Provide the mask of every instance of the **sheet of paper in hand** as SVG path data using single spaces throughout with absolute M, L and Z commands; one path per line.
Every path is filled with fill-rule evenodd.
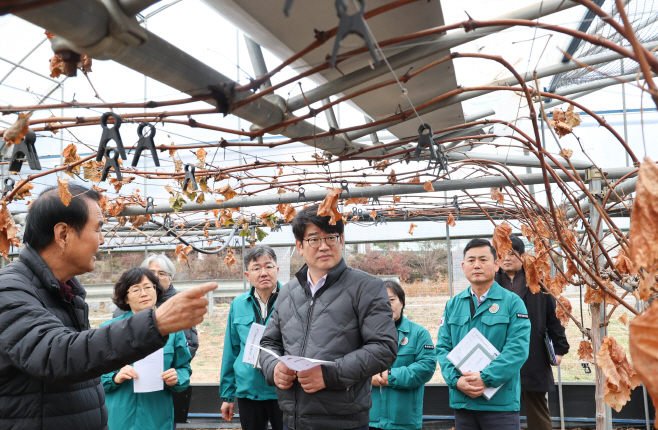
M 133 379 L 133 387 L 135 393 L 145 393 L 149 392 L 160 391 L 164 389 L 164 383 L 162 376 L 164 365 L 163 349 L 161 348 L 141 360 L 135 362 L 133 366 L 139 378 Z
M 322 364 L 329 364 L 333 363 L 333 362 L 302 357 L 296 356 L 292 356 L 288 355 L 280 356 L 272 351 L 262 347 L 255 345 L 260 349 L 274 356 L 285 364 L 289 369 L 296 371 L 300 371 L 307 370 Z
M 260 364 L 258 362 L 258 358 L 260 349 L 256 346 L 259 345 L 265 329 L 265 326 L 257 323 L 252 323 L 245 345 L 245 350 L 242 358 L 243 363 L 250 364 L 256 368 L 260 368 Z
M 480 372 L 486 368 L 501 353 L 474 327 L 457 345 L 447 356 L 453 365 L 461 372 Z M 496 387 L 486 387 L 483 394 L 486 400 L 490 400 L 502 386 Z

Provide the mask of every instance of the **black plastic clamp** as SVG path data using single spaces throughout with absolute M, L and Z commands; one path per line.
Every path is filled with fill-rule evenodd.
M 108 142 L 113 139 L 116 144 L 118 152 L 123 160 L 127 160 L 121 137 L 119 133 L 119 129 L 122 123 L 121 117 L 119 115 L 112 112 L 106 112 L 101 117 L 100 124 L 103 130 L 97 153 L 96 161 L 101 161 L 105 151 Z M 114 118 L 114 125 L 112 128 L 108 128 L 107 121 L 110 116 Z

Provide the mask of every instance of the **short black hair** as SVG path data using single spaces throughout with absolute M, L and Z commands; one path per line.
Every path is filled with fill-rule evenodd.
M 342 219 L 337 220 L 335 225 L 329 225 L 330 216 L 318 216 L 317 213 L 319 205 L 312 205 L 298 212 L 297 213 L 292 222 L 292 230 L 297 241 L 303 242 L 306 226 L 312 223 L 326 233 L 336 233 L 342 235 L 344 231 L 344 225 Z
M 244 264 L 246 269 L 251 262 L 257 260 L 263 256 L 269 256 L 277 264 L 277 257 L 275 252 L 270 246 L 266 245 L 257 245 L 245 251 L 244 260 Z
M 512 244 L 512 248 L 520 254 L 518 255 L 523 255 L 525 252 L 525 245 L 523 241 L 523 240 L 516 236 L 510 236 L 510 239 Z
M 63 222 L 71 226 L 80 236 L 89 218 L 89 209 L 87 199 L 98 203 L 102 196 L 96 191 L 74 183 L 70 183 L 68 188 L 73 197 L 68 206 L 64 205 L 59 196 L 58 187 L 50 187 L 43 191 L 30 205 L 25 225 L 24 242 L 30 245 L 35 251 L 40 252 L 52 243 L 54 239 L 54 228 L 58 223 Z
M 405 304 L 405 293 L 401 285 L 395 281 L 389 280 L 384 284 L 387 289 L 389 289 L 389 287 L 398 298 L 402 304 L 404 310 Z
M 164 289 L 160 284 L 157 276 L 147 269 L 143 268 L 132 268 L 123 272 L 114 287 L 114 295 L 112 298 L 113 303 L 120 309 L 124 311 L 130 311 L 131 309 L 126 300 L 128 289 L 132 286 L 140 283 L 145 276 L 156 286 L 157 301 L 160 301 L 164 294 Z
M 476 238 L 469 241 L 464 249 L 463 253 L 464 258 L 468 250 L 479 247 L 483 247 L 487 246 L 490 249 L 495 261 L 497 260 L 497 253 L 495 249 L 492 244 L 488 240 L 480 238 Z

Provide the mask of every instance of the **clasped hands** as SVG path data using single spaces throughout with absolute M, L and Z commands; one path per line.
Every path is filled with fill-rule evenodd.
M 279 361 L 276 365 L 274 371 L 274 381 L 276 386 L 281 389 L 290 389 L 295 379 L 297 379 L 306 393 L 314 393 L 326 387 L 323 378 L 321 366 L 316 366 L 307 370 L 296 372 L 288 368 L 283 362 Z
M 137 373 L 132 366 L 126 365 L 115 375 L 114 380 L 115 384 L 120 384 L 129 379 L 135 379 L 139 377 Z M 168 386 L 174 386 L 178 381 L 177 371 L 173 368 L 171 368 L 161 374 L 164 383 Z
M 461 377 L 457 380 L 457 388 L 465 394 L 471 398 L 475 398 L 481 396 L 486 388 L 484 383 L 479 372 L 463 372 Z

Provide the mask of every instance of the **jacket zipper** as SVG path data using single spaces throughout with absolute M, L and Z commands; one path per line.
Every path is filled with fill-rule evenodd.
M 312 314 L 314 306 L 315 300 L 314 298 L 311 298 L 307 319 L 307 326 L 306 328 L 300 355 L 302 357 L 304 356 L 308 335 L 310 327 Z M 299 428 L 297 420 L 297 416 L 298 404 L 297 399 L 295 399 L 295 428 Z M 295 397 L 297 391 L 295 389 Z

